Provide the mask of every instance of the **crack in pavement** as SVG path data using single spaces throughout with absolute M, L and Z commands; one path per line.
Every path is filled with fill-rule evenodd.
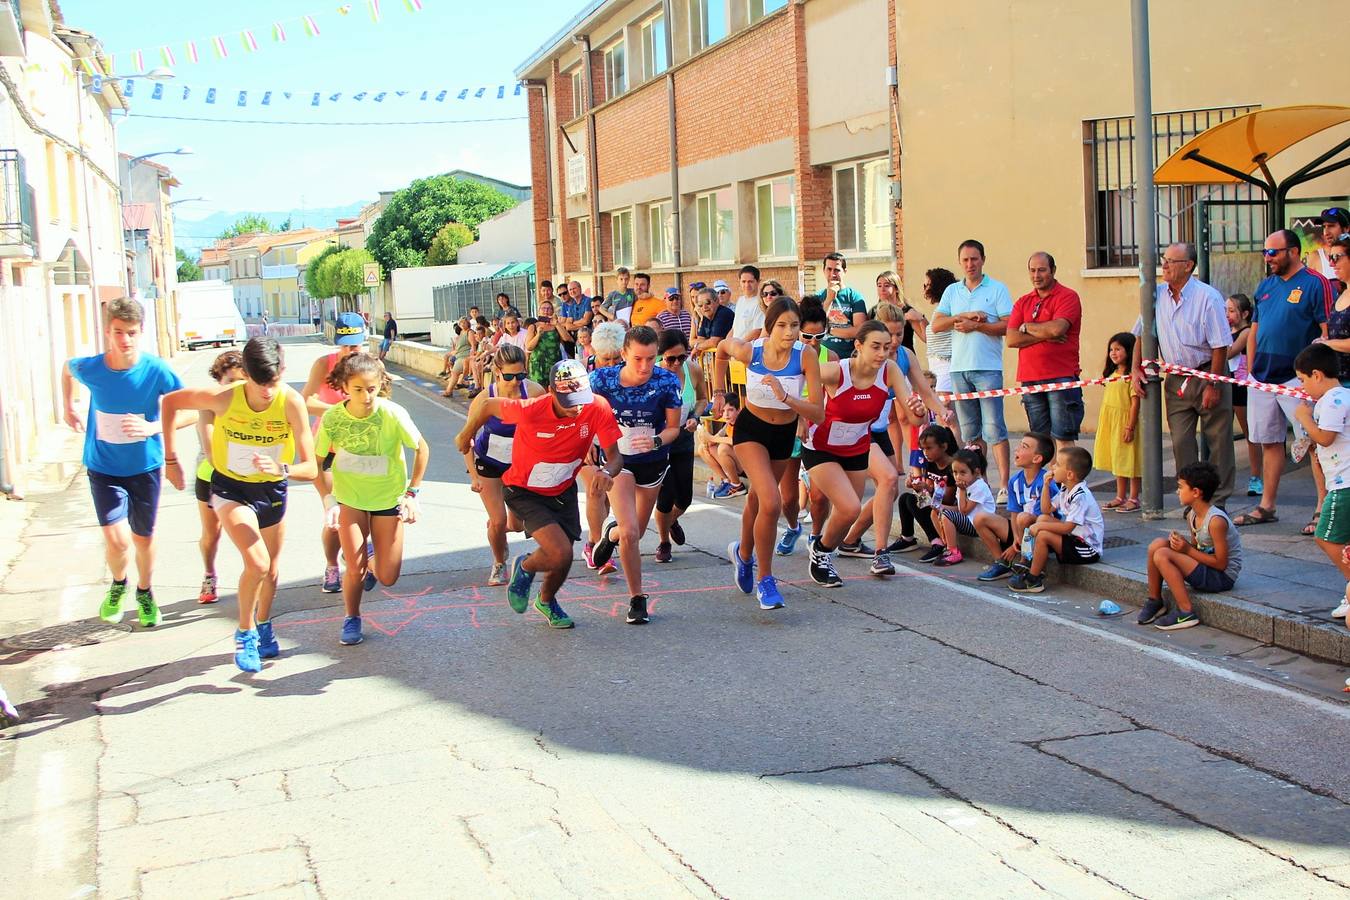
M 723 894 L 700 872 L 677 851 L 658 835 L 648 826 L 644 824 L 644 828 L 651 837 L 682 867 L 692 874 L 700 882 L 716 897 L 720 900 L 730 900 L 727 896 Z
M 472 841 L 486 861 L 489 866 L 495 866 L 495 860 L 488 846 L 474 830 L 471 824 L 470 820 L 474 816 L 457 815 L 455 818 L 459 821 L 466 836 Z

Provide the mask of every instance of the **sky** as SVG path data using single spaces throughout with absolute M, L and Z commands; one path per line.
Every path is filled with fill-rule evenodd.
M 176 58 L 175 79 L 166 83 L 163 100 L 150 99 L 151 81 L 135 83 L 130 117 L 117 125 L 119 150 L 134 155 L 189 146 L 193 155 L 159 157 L 182 183 L 174 196 L 208 198 L 175 207 L 179 233 L 194 238 L 191 222 L 216 212 L 329 207 L 376 199 L 378 191 L 401 188 L 415 178 L 461 168 L 520 184 L 530 183 L 525 95 L 513 96 L 513 70 L 580 9 L 582 0 L 493 0 L 487 3 L 423 0 L 421 12 L 409 12 L 404 0 L 380 0 L 381 22 L 373 23 L 368 0 L 235 0 L 227 4 L 184 3 L 179 0 L 139 0 L 130 4 L 103 0 L 61 0 L 66 23 L 92 32 L 114 58 L 118 75 L 136 71 L 131 51 L 143 49 L 145 69 L 162 64 L 159 47 L 167 44 Z M 508 120 L 446 124 L 357 126 L 355 122 L 451 121 L 468 119 Z M 320 35 L 307 38 L 300 17 L 309 14 L 318 23 Z M 228 58 L 216 59 L 210 39 L 223 36 Z M 252 30 L 258 51 L 246 52 L 239 32 Z M 282 21 L 287 42 L 273 42 L 272 23 Z M 200 63 L 188 62 L 186 41 L 196 40 Z M 207 122 L 154 119 L 154 115 L 206 118 Z M 216 104 L 205 103 L 207 88 L 217 88 Z M 273 90 L 272 105 L 261 106 L 262 92 Z M 483 100 L 471 97 L 478 86 L 489 86 Z M 313 91 L 322 91 L 321 106 L 310 106 Z M 239 91 L 248 91 L 247 107 L 237 106 Z M 381 104 L 371 98 L 382 89 L 390 94 Z M 496 86 L 506 85 L 506 99 L 496 100 Z M 363 90 L 369 94 L 361 103 L 348 98 Z M 466 101 L 454 98 L 465 87 L 472 88 Z M 442 103 L 433 100 L 439 90 L 451 91 Z M 344 124 L 285 125 L 283 121 Z M 187 101 L 181 99 L 183 87 L 192 89 Z

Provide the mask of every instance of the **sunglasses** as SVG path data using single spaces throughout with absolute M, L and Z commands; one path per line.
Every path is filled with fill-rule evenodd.
M 1279 253 L 1289 251 L 1294 251 L 1298 248 L 1286 247 L 1282 248 L 1266 248 L 1262 250 L 1265 257 L 1270 258 L 1276 257 Z
M 681 364 L 688 358 L 688 354 L 684 354 L 682 355 L 667 355 L 662 358 L 662 363 L 665 365 L 674 365 Z
M 821 332 L 813 333 L 801 332 L 800 335 L 801 340 L 808 341 L 817 341 L 823 339 L 827 334 L 827 332 Z
M 782 296 L 780 291 L 773 290 L 766 290 L 761 293 L 761 297 L 778 297 Z
M 1342 208 L 1336 207 L 1332 207 L 1324 210 L 1321 215 L 1321 218 L 1325 219 L 1330 218 L 1339 218 L 1346 213 Z
M 504 381 L 509 382 L 517 380 L 523 380 L 527 377 L 525 372 L 520 372 L 518 373 L 499 373 L 499 378 Z
M 1328 255 L 1328 260 L 1333 264 L 1337 263 L 1342 259 L 1346 257 L 1346 253 L 1332 253 Z

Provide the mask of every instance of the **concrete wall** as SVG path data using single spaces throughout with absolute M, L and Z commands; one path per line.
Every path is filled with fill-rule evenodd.
M 479 227 L 480 238 L 477 242 L 461 249 L 456 260 L 459 264 L 484 263 L 496 260 L 517 261 L 529 261 L 534 259 L 534 242 L 532 208 L 530 202 L 523 202 L 504 213 L 482 223 Z

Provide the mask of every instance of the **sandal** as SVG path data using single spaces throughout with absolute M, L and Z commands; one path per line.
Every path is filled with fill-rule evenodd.
M 1134 499 L 1127 499 L 1120 504 L 1120 506 L 1115 508 L 1115 512 L 1120 513 L 1132 513 L 1141 510 L 1141 505 L 1139 501 Z
M 1315 535 L 1317 526 L 1320 518 L 1320 513 L 1314 513 L 1311 519 L 1303 527 L 1300 532 L 1303 536 L 1311 536 Z
M 1107 509 L 1116 509 L 1126 504 L 1127 502 L 1126 498 L 1118 496 L 1103 505 L 1102 503 L 1102 508 Z
M 1240 515 L 1233 519 L 1234 524 L 1240 527 L 1273 523 L 1279 521 L 1273 510 L 1268 510 L 1257 505 L 1250 511 Z

